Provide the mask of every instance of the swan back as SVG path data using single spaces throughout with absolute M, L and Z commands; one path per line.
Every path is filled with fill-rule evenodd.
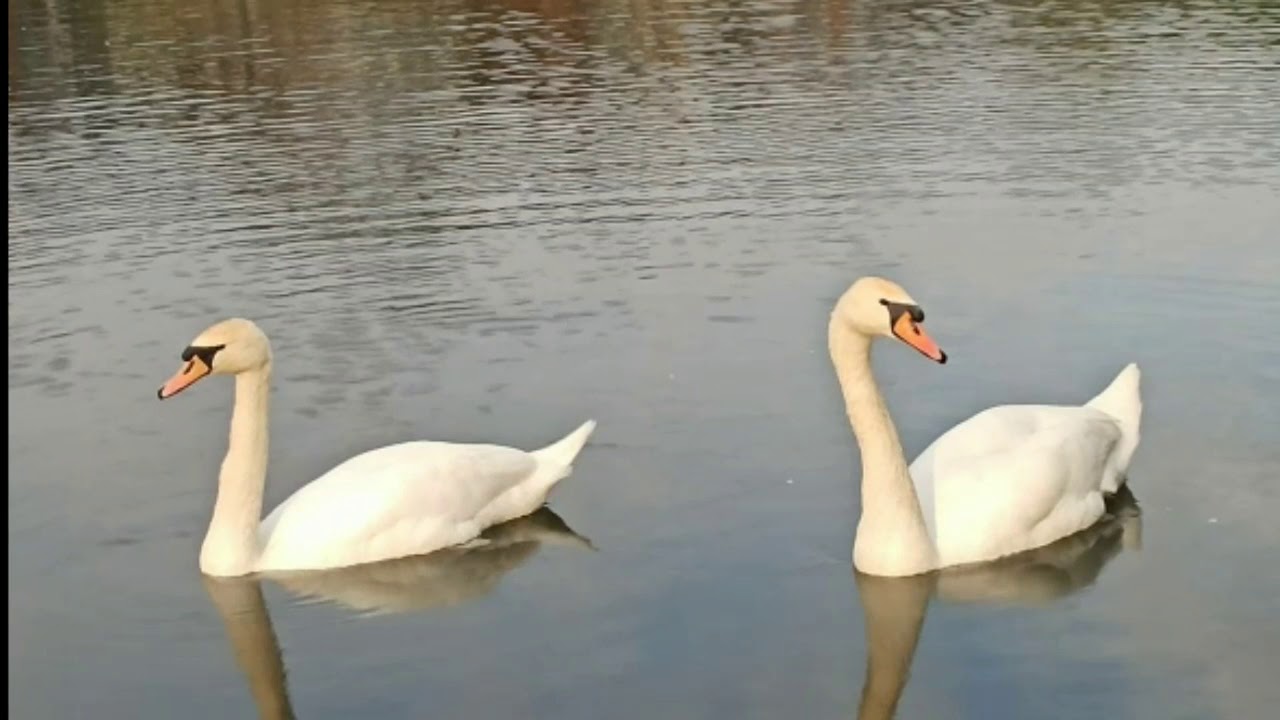
M 347 460 L 292 495 L 263 520 L 259 533 L 263 550 L 258 570 L 297 570 L 342 567 L 423 553 L 473 540 L 487 527 L 529 514 L 541 506 L 556 483 L 570 474 L 573 462 L 594 429 L 595 421 L 588 421 L 564 438 L 533 453 L 498 445 L 413 441 L 371 450 Z
M 295 492 L 264 519 L 259 533 L 264 547 L 259 570 L 312 569 L 347 566 L 424 552 L 470 540 L 486 527 L 485 510 L 506 493 L 538 476 L 539 464 L 528 452 L 500 446 L 414 441 L 379 448 L 351 458 Z
M 1104 496 L 1118 491 L 1124 483 L 1128 467 L 1138 443 L 1141 408 L 1138 366 L 1129 364 L 1100 395 L 1081 406 L 1035 405 L 1002 405 L 984 410 L 941 435 L 909 467 L 929 537 L 937 545 L 942 566 L 987 560 L 1051 542 L 1093 524 L 1103 513 Z

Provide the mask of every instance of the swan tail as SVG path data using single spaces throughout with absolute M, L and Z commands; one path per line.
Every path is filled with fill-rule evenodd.
M 1085 405 L 1101 411 L 1118 420 L 1121 431 L 1121 438 L 1113 455 L 1113 467 L 1117 476 L 1122 483 L 1132 456 L 1139 442 L 1142 407 L 1140 388 L 1141 373 L 1139 367 L 1134 363 L 1129 363 L 1106 388 Z M 1103 491 L 1114 492 L 1116 487 L 1104 487 Z
M 562 439 L 545 447 L 531 453 L 541 463 L 562 467 L 567 472 L 596 427 L 596 421 L 588 420 Z
M 1137 432 L 1142 410 L 1142 403 L 1140 393 L 1140 383 L 1141 375 L 1139 367 L 1131 362 L 1116 377 L 1107 388 L 1088 402 L 1087 406 L 1100 410 L 1116 418 L 1127 429 Z

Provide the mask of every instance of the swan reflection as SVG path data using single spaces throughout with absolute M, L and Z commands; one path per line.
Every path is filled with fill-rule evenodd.
M 593 549 L 589 541 L 575 533 L 558 515 L 544 507 L 535 513 L 488 529 L 478 540 L 462 546 L 443 549 L 426 555 L 319 572 L 270 573 L 264 575 L 301 599 L 335 603 L 366 614 L 399 613 L 459 605 L 484 596 L 494 589 L 502 577 L 531 558 L 543 544 Z
M 402 613 L 454 606 L 480 598 L 492 591 L 506 574 L 528 561 L 544 544 L 594 549 L 590 541 L 574 532 L 561 518 L 545 506 L 534 513 L 488 529 L 478 541 L 421 556 L 328 571 L 285 573 L 239 578 L 204 577 L 205 587 L 225 626 L 236 663 L 244 674 L 260 718 L 277 720 L 294 717 L 287 690 L 283 660 L 259 582 L 266 577 L 304 600 L 333 603 L 364 614 Z
M 1136 551 L 1141 548 L 1141 517 L 1135 500 L 1126 488 L 1116 495 L 1108 517 L 1094 526 L 1050 545 L 996 562 L 907 578 L 874 577 L 854 572 L 864 613 L 867 650 L 866 673 L 858 714 L 859 720 L 876 720 L 892 718 L 907 680 L 929 603 L 935 595 L 946 602 L 1043 606 L 1092 586 L 1106 565 L 1124 550 Z

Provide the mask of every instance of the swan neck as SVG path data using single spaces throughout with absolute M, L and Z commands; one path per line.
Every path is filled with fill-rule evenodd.
M 861 456 L 861 513 L 855 546 L 855 566 L 871 574 L 908 575 L 932 569 L 936 562 L 935 551 L 929 537 L 898 434 L 871 368 L 871 338 L 855 330 L 833 315 L 829 330 L 829 348 L 844 399 L 846 410 Z
M 846 411 L 862 457 L 864 504 L 869 490 L 878 490 L 882 479 L 896 480 L 910 485 L 905 459 L 897 432 L 875 378 L 870 364 L 871 339 L 846 327 L 841 323 L 833 321 L 831 350 L 845 403 Z M 873 480 L 868 489 L 868 477 Z
M 252 572 L 260 551 L 258 533 L 262 509 L 268 456 L 268 432 L 270 365 L 259 369 L 238 374 L 235 379 L 235 399 L 230 426 L 228 449 L 221 467 L 215 506 L 200 558 L 201 570 L 207 574 L 222 576 L 242 575 Z

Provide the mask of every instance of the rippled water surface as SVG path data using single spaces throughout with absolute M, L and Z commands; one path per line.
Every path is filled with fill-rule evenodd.
M 782 718 L 935 718 L 1268 718 L 1275 711 L 1280 629 L 1280 244 L 1280 7 L 1271 2 L 1053 0 L 752 2 L 12 0 L 9 5 L 9 710 L 24 718 Z M 826 353 L 825 320 L 838 293 L 862 273 L 888 274 L 910 288 L 953 361 L 942 368 L 896 346 L 877 351 L 879 372 L 909 454 L 981 407 L 1004 402 L 1083 402 L 1131 360 L 1144 369 L 1144 435 L 1130 474 L 1137 505 L 1106 526 L 1012 566 L 916 582 L 854 578 L 849 555 L 857 509 L 857 458 Z M 284 582 L 204 582 L 195 567 L 225 440 L 230 384 L 213 380 L 163 406 L 154 393 L 198 330 L 230 314 L 253 317 L 269 332 L 276 352 L 269 506 L 350 454 L 418 436 L 537 447 L 593 416 L 601 427 L 547 511 L 499 529 L 487 548 Z

